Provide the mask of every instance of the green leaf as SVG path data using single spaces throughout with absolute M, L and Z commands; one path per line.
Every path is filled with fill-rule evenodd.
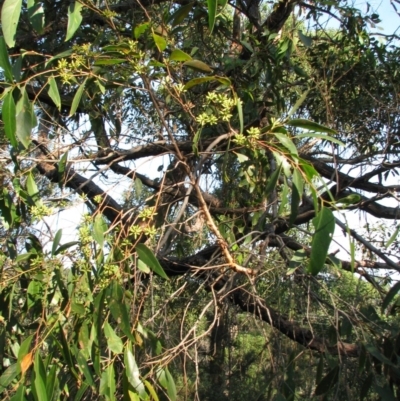
M 10 401 L 26 401 L 25 393 L 26 389 L 24 385 L 22 383 L 18 388 L 18 389 L 12 397 L 11 399 L 10 397 Z
M 248 50 L 249 50 L 250 53 L 254 53 L 254 49 L 249 42 L 242 40 L 239 42 Z
M 80 386 L 79 390 L 76 393 L 75 398 L 74 396 L 74 401 L 80 401 L 87 391 L 89 386 L 86 382 L 83 382 Z
M 280 215 L 284 214 L 286 211 L 286 207 L 288 203 L 289 191 L 289 189 L 286 178 L 284 178 L 284 184 L 282 189 L 281 198 L 281 202 L 279 206 L 278 213 Z
M 168 280 L 169 279 L 159 262 L 151 250 L 145 245 L 141 243 L 136 245 L 136 250 L 139 257 L 150 269 L 161 277 Z
M 137 262 L 137 267 L 138 269 L 146 274 L 150 273 L 150 269 L 142 260 L 138 259 Z
M 106 91 L 105 87 L 102 82 L 98 79 L 96 79 L 95 82 L 98 87 L 103 95 L 104 95 Z
M 311 37 L 307 36 L 300 30 L 298 30 L 298 35 L 301 42 L 302 42 L 305 47 L 311 47 L 313 39 Z
M 148 396 L 145 388 L 144 384 L 140 378 L 139 368 L 138 367 L 135 358 L 130 349 L 130 346 L 125 348 L 124 356 L 125 370 L 126 376 L 129 382 L 142 399 L 147 399 Z
M 99 393 L 101 394 L 99 395 L 103 395 L 106 397 L 107 401 L 113 401 L 116 399 L 115 396 L 116 385 L 115 382 L 115 373 L 113 364 L 112 363 L 108 365 L 108 366 L 103 372 L 101 376 Z
M 274 132 L 274 134 L 275 136 L 284 147 L 289 150 L 289 152 L 293 155 L 298 155 L 297 149 L 292 140 L 286 135 L 278 132 Z
M 80 370 L 84 375 L 86 380 L 90 386 L 94 387 L 95 385 L 89 366 L 87 362 L 88 357 L 85 357 L 83 350 L 81 350 L 77 353 L 77 357 L 78 367 Z
M 396 365 L 384 355 L 373 345 L 369 344 L 370 345 L 366 345 L 365 347 L 368 353 L 373 356 L 381 362 L 385 364 L 394 368 L 396 368 Z
M 334 134 L 338 133 L 336 131 L 332 129 L 311 121 L 304 119 L 291 119 L 293 120 L 289 120 L 286 124 L 297 128 L 301 128 L 316 132 L 322 132 L 327 133 Z
M 300 198 L 302 197 L 303 193 L 304 183 L 304 179 L 299 169 L 295 169 L 293 175 L 293 185 L 299 194 Z
M 69 116 L 70 116 L 74 115 L 78 107 L 84 90 L 87 79 L 85 79 L 81 85 L 79 87 L 73 99 L 71 107 Z
M 21 363 L 22 360 L 29 352 L 32 340 L 34 336 L 35 335 L 31 335 L 27 337 L 26 337 L 22 343 L 21 342 L 20 348 L 18 352 L 18 363 Z
M 188 54 L 179 49 L 174 49 L 169 58 L 170 60 L 175 61 L 185 61 L 190 60 L 193 58 Z
M 295 251 L 289 263 L 289 267 L 291 268 L 287 271 L 286 275 L 290 275 L 294 273 L 300 266 L 302 266 L 307 258 L 307 255 L 304 249 L 300 249 L 302 250 Z
M 385 297 L 383 302 L 382 305 L 382 314 L 383 312 L 394 298 L 398 293 L 400 290 L 400 281 L 398 281 L 389 291 Z
M 378 325 L 383 327 L 384 323 L 379 315 L 373 305 L 369 304 L 364 304 L 359 308 L 360 316 L 366 323 L 370 323 L 372 322 L 377 324 Z
M 73 241 L 66 243 L 62 245 L 58 248 L 54 254 L 54 256 L 55 256 L 61 253 L 71 247 L 79 244 L 81 242 L 77 241 Z
M 347 206 L 356 204 L 361 201 L 362 197 L 358 194 L 351 194 L 347 196 L 338 200 L 337 203 L 343 205 L 343 206 Z
M 135 341 L 133 336 L 131 332 L 131 324 L 126 304 L 124 301 L 124 291 L 117 281 L 113 281 L 107 290 L 107 299 L 109 303 L 110 307 L 110 311 L 113 317 L 119 324 L 119 326 L 127 337 L 132 341 Z
M 140 36 L 147 31 L 149 27 L 149 23 L 144 23 L 134 28 L 134 36 L 136 40 L 139 39 Z
M 9 47 L 14 47 L 15 43 L 15 38 L 17 26 L 20 17 L 22 4 L 22 0 L 5 0 L 2 7 L 1 16 L 1 22 L 4 39 L 6 43 Z
M 167 391 L 168 396 L 171 401 L 175 401 L 176 399 L 176 387 L 173 379 L 167 368 L 159 368 L 157 372 L 156 373 L 158 379 L 160 383 Z
M 23 55 L 19 55 L 15 60 L 14 64 L 12 66 L 12 72 L 15 80 L 18 82 L 21 80 L 21 73 L 22 67 Z
M 46 375 L 42 360 L 41 360 L 39 351 L 37 351 L 35 355 L 34 368 L 35 375 L 34 384 L 35 388 L 35 392 L 37 396 L 37 401 L 47 401 L 46 380 Z
M 13 78 L 12 68 L 10 63 L 8 54 L 5 41 L 3 36 L 0 36 L 0 66 L 4 71 L 4 75 L 7 81 L 11 83 L 12 83 L 14 79 Z
M 164 51 L 167 46 L 167 41 L 161 36 L 157 34 L 153 33 L 153 39 L 155 43 L 156 46 L 160 52 Z
M 295 73 L 299 76 L 304 78 L 308 78 L 309 80 L 309 76 L 304 69 L 303 69 L 296 64 L 296 65 L 293 66 L 293 69 Z
M 293 175 L 292 197 L 291 200 L 291 214 L 289 220 L 289 225 L 293 224 L 298 214 L 298 210 L 300 202 L 302 198 L 304 184 L 304 180 L 299 170 L 295 168 Z
M 341 146 L 345 146 L 345 144 L 343 142 L 332 137 L 327 135 L 321 134 L 305 133 L 307 134 L 299 134 L 294 137 L 297 138 L 302 138 L 304 137 L 317 138 L 334 143 L 335 143 Z
M 242 163 L 240 164 L 247 162 L 249 159 L 249 157 L 245 155 L 239 153 L 235 153 L 238 159 L 239 163 Z
M 58 368 L 56 364 L 52 365 L 48 374 L 47 373 L 46 382 L 46 388 L 47 396 L 48 400 L 53 400 L 59 386 L 58 376 L 57 378 L 58 371 L 57 373 Z
M 66 363 L 74 375 L 76 375 L 75 365 L 73 360 L 71 351 L 62 326 L 61 327 L 61 323 L 59 323 L 58 327 L 59 337 L 61 341 L 61 353 L 64 360 L 64 364 Z
M 318 173 L 312 165 L 308 162 L 301 159 L 299 159 L 299 163 L 301 167 L 301 168 L 305 175 L 308 181 L 310 182 L 312 181 L 314 177 L 318 177 L 319 175 Z
M 140 197 L 143 191 L 143 185 L 142 181 L 139 178 L 135 178 L 134 183 L 135 192 L 135 196 Z
M 123 63 L 127 61 L 126 59 L 118 58 L 98 58 L 94 63 L 95 66 L 104 65 L 114 65 Z
M 316 388 L 315 393 L 316 396 L 321 395 L 327 392 L 338 382 L 339 374 L 339 366 L 336 366 L 330 371 L 326 374 L 318 384 Z
M 197 157 L 199 154 L 198 144 L 201 137 L 202 129 L 201 127 L 200 129 L 198 129 L 193 139 L 192 150 L 193 148 L 193 152 Z
M 42 254 L 43 252 L 43 248 L 41 243 L 38 237 L 31 233 L 30 232 L 27 236 L 26 241 L 28 241 L 29 241 L 29 249 L 27 248 L 28 251 L 31 251 L 31 253 Z M 27 246 L 27 242 L 26 242 L 26 246 Z
M 228 87 L 232 85 L 231 80 L 229 78 L 225 77 L 223 77 L 215 76 L 216 79 L 223 85 Z
M 65 58 L 69 56 L 73 53 L 73 50 L 71 49 L 69 49 L 50 58 L 45 64 L 46 68 L 52 61 L 62 58 Z
M 210 73 L 212 72 L 212 69 L 208 65 L 201 61 L 199 60 L 194 59 L 184 62 L 184 64 L 182 64 L 188 67 L 201 72 Z
M 173 27 L 180 24 L 188 15 L 192 9 L 195 2 L 191 2 L 178 8 L 178 10 L 172 14 L 170 20 L 172 20 L 172 27 Z
M 109 349 L 113 352 L 117 354 L 121 353 L 123 350 L 123 343 L 121 339 L 115 332 L 108 322 L 106 321 L 104 324 L 104 333 L 107 340 L 107 344 Z
M 34 2 L 36 1 L 34 0 L 28 0 L 27 6 L 28 8 L 28 14 L 30 22 L 32 26 L 38 34 L 42 34 L 44 30 L 45 22 L 45 18 L 44 9 L 41 3 Z
M 171 401 L 175 401 L 176 399 L 176 386 L 172 376 L 169 371 L 167 367 L 165 370 L 165 371 L 167 379 L 167 393 Z
M 300 97 L 296 102 L 292 108 L 290 110 L 287 117 L 289 117 L 293 115 L 303 103 L 307 97 L 308 93 L 310 92 L 311 88 L 305 90 Z
M 4 123 L 4 127 L 5 133 L 11 145 L 15 148 L 17 148 L 18 144 L 16 136 L 16 109 L 14 100 L 12 92 L 8 92 L 3 101 L 2 112 L 2 118 Z
M 271 193 L 275 188 L 282 170 L 282 165 L 279 165 L 279 166 L 272 174 L 269 179 L 265 189 L 265 194 L 267 195 Z
M 208 12 L 208 18 L 210 33 L 211 34 L 213 30 L 215 22 L 217 11 L 217 0 L 207 0 Z
M 396 228 L 394 232 L 391 236 L 390 238 L 385 245 L 386 248 L 390 247 L 390 246 L 396 239 L 399 233 L 400 229 L 400 223 Z
M 56 81 L 52 75 L 48 80 L 49 87 L 48 94 L 51 99 L 52 99 L 58 110 L 60 110 L 61 106 L 61 100 L 58 88 Z
M 115 300 L 117 299 L 113 299 L 110 303 L 110 311 L 114 319 L 119 322 L 119 325 L 124 334 L 131 340 L 134 341 L 134 338 L 131 332 L 131 327 L 128 312 L 125 303 L 121 301 Z
M 157 394 L 154 388 L 151 384 L 151 383 L 145 380 L 144 379 L 144 383 L 147 389 L 150 394 L 151 398 L 155 401 L 159 401 L 158 395 Z
M 331 210 L 326 207 L 323 207 L 313 220 L 313 224 L 315 228 L 315 232 L 312 240 L 310 260 L 307 271 L 314 275 L 318 274 L 323 268 L 325 263 L 329 248 L 335 228 L 335 219 Z
M 20 367 L 18 363 L 14 363 L 7 368 L 0 377 L 0 394 L 7 388 L 18 375 L 20 372 Z
M 206 76 L 208 77 L 203 77 L 195 78 L 187 82 L 184 87 L 184 90 L 187 90 L 197 85 L 202 84 L 202 83 L 216 80 L 216 77 L 214 76 Z
M 16 119 L 16 133 L 18 138 L 25 148 L 28 148 L 31 141 L 31 133 L 32 129 L 35 125 L 35 118 L 33 108 L 33 104 L 30 102 L 25 90 L 22 97 L 19 101 L 16 108 L 16 112 L 18 112 Z
M 166 65 L 165 64 L 160 62 L 155 59 L 153 59 L 149 61 L 148 66 L 164 68 L 166 68 Z
M 81 24 L 82 20 L 81 10 L 82 10 L 83 5 L 76 1 L 72 3 L 71 3 L 68 8 L 68 19 L 67 32 L 65 41 L 67 41 L 71 39 Z
M 26 182 L 26 186 L 27 192 L 33 202 L 36 204 L 40 201 L 39 191 L 33 176 L 32 173 L 29 173 Z
M 239 122 L 240 126 L 240 134 L 244 133 L 243 132 L 244 126 L 243 116 L 243 112 L 242 103 L 240 99 L 237 95 L 235 95 L 236 99 L 236 105 L 238 113 Z
M 43 292 L 43 287 L 42 282 L 32 280 L 29 284 L 27 290 L 28 297 L 27 298 L 27 304 L 29 308 L 33 307 L 34 306 L 36 302 L 40 300 Z
M 58 170 L 59 178 L 60 182 L 59 183 L 62 188 L 63 183 L 63 179 L 65 172 L 66 165 L 68 160 L 68 152 L 67 152 L 65 153 L 64 153 L 60 160 L 60 161 L 58 164 Z
M 97 214 L 94 220 L 93 227 L 93 234 L 92 232 L 93 237 L 100 247 L 103 247 L 104 243 L 104 236 L 108 228 L 106 223 L 102 215 L 101 214 Z
M 62 235 L 62 229 L 59 229 L 56 233 L 53 241 L 52 248 L 52 252 L 51 252 L 53 256 L 54 256 L 57 249 L 59 245 Z

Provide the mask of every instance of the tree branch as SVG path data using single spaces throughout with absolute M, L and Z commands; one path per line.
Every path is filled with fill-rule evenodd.
M 333 346 L 328 346 L 323 339 L 315 336 L 312 331 L 301 327 L 296 323 L 284 317 L 277 311 L 267 305 L 264 300 L 252 294 L 249 294 L 243 287 L 235 287 L 231 292 L 230 301 L 244 312 L 253 314 L 258 318 L 277 330 L 287 337 L 308 349 L 323 353 L 327 352 L 333 355 L 339 355 L 353 357 L 357 357 L 359 353 L 358 345 L 339 342 Z M 207 265 L 210 260 L 220 248 L 216 245 L 207 248 L 197 254 L 182 260 L 171 260 L 166 258 L 159 260 L 167 274 L 171 276 L 181 275 L 192 272 L 202 275 L 205 280 L 207 277 Z M 209 284 L 213 286 L 217 291 L 223 288 L 227 282 L 222 278 Z M 206 269 L 200 272 L 197 269 L 203 267 Z

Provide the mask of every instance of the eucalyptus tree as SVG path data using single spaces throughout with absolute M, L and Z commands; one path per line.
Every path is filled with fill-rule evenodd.
M 380 17 L 368 6 L 365 13 L 344 2 L 283 0 L 269 5 L 256 0 L 218 1 L 159 0 L 67 1 L 6 0 L 2 2 L 0 49 L 2 120 L 1 269 L 0 390 L 5 399 L 180 399 L 277 399 L 399 399 L 398 283 L 391 285 L 399 270 L 397 228 L 387 222 L 376 230 L 367 216 L 395 221 L 398 217 L 398 102 L 399 86 L 397 37 L 373 34 Z M 54 217 L 66 209 L 75 215 L 78 202 L 86 205 L 73 242 L 65 240 L 65 227 L 57 227 Z M 369 229 L 357 232 L 346 220 L 352 210 L 365 214 Z M 349 245 L 348 258 L 339 258 L 332 241 L 335 227 Z

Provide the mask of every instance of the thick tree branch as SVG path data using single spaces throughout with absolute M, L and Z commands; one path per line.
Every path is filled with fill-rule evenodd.
M 385 185 L 377 183 L 372 183 L 367 181 L 371 178 L 370 173 L 366 173 L 365 177 L 363 176 L 355 178 L 341 172 L 317 159 L 305 154 L 301 154 L 301 157 L 311 162 L 320 175 L 329 180 L 334 181 L 338 178 L 340 183 L 336 183 L 340 186 L 341 191 L 347 187 L 350 187 L 374 193 L 385 193 L 388 191 L 400 191 L 400 185 Z
M 280 31 L 287 20 L 290 16 L 293 11 L 295 6 L 299 2 L 296 0 L 281 0 L 275 4 L 272 13 L 268 17 L 264 23 L 263 22 L 262 28 L 266 28 L 270 32 L 276 33 Z
M 99 186 L 95 184 L 91 178 L 87 178 L 75 172 L 68 164 L 63 175 L 59 174 L 57 160 L 51 163 L 47 161 L 40 162 L 36 166 L 40 174 L 41 174 L 48 178 L 51 182 L 58 183 L 62 183 L 67 187 L 73 190 L 78 194 L 87 197 L 107 218 L 110 222 L 115 223 L 123 217 L 123 211 L 120 205 L 110 196 L 103 191 Z M 36 143 L 39 148 L 43 153 L 46 158 L 50 153 L 45 146 L 37 142 Z
M 350 229 L 342 222 L 338 219 L 336 219 L 336 224 L 344 230 L 349 232 L 351 236 L 361 243 L 368 249 L 376 255 L 381 259 L 386 262 L 389 266 L 395 270 L 399 271 L 400 269 L 400 268 L 399 264 L 395 262 L 388 257 L 381 251 L 356 232 L 355 230 Z
M 296 322 L 289 320 L 281 315 L 278 311 L 266 305 L 265 301 L 258 297 L 249 293 L 242 287 L 238 288 L 232 289 L 230 298 L 232 303 L 237 306 L 244 312 L 253 314 L 261 320 L 267 323 L 287 337 L 308 349 L 323 353 L 327 352 L 333 355 L 339 355 L 353 357 L 359 356 L 359 349 L 357 345 L 340 342 L 333 346 L 328 346 L 323 339 L 316 336 L 311 330 L 300 327 Z M 216 245 L 208 248 L 193 256 L 180 260 L 170 260 L 164 257 L 160 262 L 167 274 L 171 276 L 180 275 L 193 272 L 207 277 L 207 265 L 211 257 L 215 256 L 215 253 L 219 251 L 219 247 Z M 217 290 L 223 289 L 225 282 L 223 278 L 208 284 L 213 286 Z M 197 271 L 203 267 L 204 271 Z

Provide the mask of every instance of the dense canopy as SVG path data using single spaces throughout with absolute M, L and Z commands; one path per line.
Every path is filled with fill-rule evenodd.
M 322 400 L 400 400 L 399 272 L 399 157 L 400 131 L 399 107 L 400 81 L 398 36 L 381 32 L 379 15 L 367 2 L 358 9 L 346 1 L 174 0 L 77 0 L 4 0 L 1 7 L 0 68 L 1 124 L 0 265 L 0 392 L 4 400 Z M 79 222 L 73 231 L 61 218 Z

